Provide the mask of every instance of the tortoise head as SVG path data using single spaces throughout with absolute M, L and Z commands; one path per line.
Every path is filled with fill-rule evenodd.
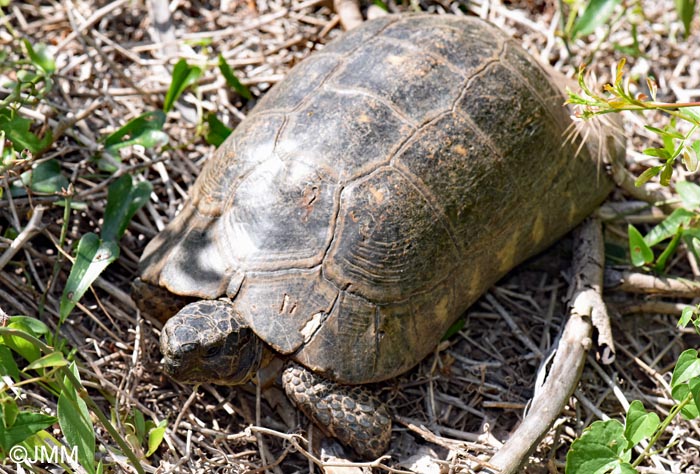
M 166 323 L 161 333 L 160 348 L 165 360 L 164 366 L 167 373 L 177 380 L 186 383 L 213 383 L 223 385 L 236 385 L 245 383 L 253 377 L 261 366 L 265 350 L 262 340 L 258 338 L 230 301 L 222 300 L 201 300 L 187 305 Z

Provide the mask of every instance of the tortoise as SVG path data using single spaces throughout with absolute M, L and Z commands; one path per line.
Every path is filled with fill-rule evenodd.
M 389 379 L 409 370 L 434 349 L 446 331 L 479 296 L 516 265 L 550 245 L 587 216 L 605 199 L 613 184 L 601 171 L 600 154 L 621 154 L 622 144 L 582 137 L 565 138 L 572 124 L 562 91 L 549 73 L 500 30 L 481 19 L 448 15 L 390 15 L 370 21 L 338 38 L 294 67 L 285 80 L 274 86 L 206 163 L 179 215 L 145 247 L 133 296 L 145 312 L 166 317 L 190 300 L 163 328 L 160 342 L 166 371 L 184 383 L 245 384 L 275 355 L 288 360 L 281 378 L 288 397 L 326 433 L 354 449 L 363 458 L 377 457 L 387 449 L 392 429 L 388 409 L 363 385 Z

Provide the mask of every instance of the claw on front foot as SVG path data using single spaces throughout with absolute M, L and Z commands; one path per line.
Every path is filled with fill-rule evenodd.
M 388 448 L 391 435 L 391 420 L 385 405 L 366 388 L 361 386 L 347 386 L 328 381 L 299 365 L 293 364 L 283 372 L 282 381 L 287 395 L 298 408 L 328 435 L 336 438 L 342 443 L 352 448 L 364 459 L 374 459 L 382 455 Z

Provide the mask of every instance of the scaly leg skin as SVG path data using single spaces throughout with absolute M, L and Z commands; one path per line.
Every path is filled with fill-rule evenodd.
M 351 448 L 364 459 L 370 460 L 380 457 L 388 448 L 391 435 L 391 422 L 386 407 L 366 387 L 340 385 L 327 380 L 294 363 L 283 372 L 282 381 L 287 395 L 298 408 L 328 435 L 334 437 Z

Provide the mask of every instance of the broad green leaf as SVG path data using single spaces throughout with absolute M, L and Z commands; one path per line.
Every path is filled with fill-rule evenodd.
M 119 149 L 131 145 L 140 145 L 146 148 L 151 148 L 168 142 L 168 137 L 162 130 L 166 118 L 164 113 L 158 110 L 145 113 L 131 120 L 126 124 L 108 136 L 105 140 L 105 149 L 109 152 L 113 154 Z
M 143 414 L 139 409 L 134 409 L 133 414 L 133 420 L 135 431 L 139 441 L 143 441 L 145 439 L 146 431 L 146 422 L 144 418 Z
M 116 242 L 112 241 L 102 242 L 98 236 L 93 233 L 87 233 L 82 236 L 78 244 L 76 257 L 61 298 L 60 307 L 60 322 L 65 321 L 75 305 L 82 297 L 89 287 L 108 265 L 119 257 L 119 248 Z
M 10 349 L 2 344 L 2 339 L 0 339 L 0 377 L 4 376 L 8 376 L 15 381 L 19 381 L 19 369 Z
M 636 472 L 629 464 L 631 453 L 627 448 L 627 441 L 624 435 L 625 428 L 618 420 L 608 420 L 606 421 L 596 421 L 584 431 L 581 437 L 572 443 L 571 447 L 566 456 L 566 474 L 606 474 L 614 472 L 627 474 Z
M 148 434 L 148 450 L 146 454 L 146 458 L 147 457 L 151 456 L 158 448 L 163 441 L 167 425 L 167 420 L 162 420 L 158 425 L 158 426 L 150 430 Z
M 577 19 L 571 32 L 571 37 L 574 38 L 591 34 L 597 27 L 604 25 L 612 14 L 615 8 L 620 2 L 620 0 L 591 0 L 582 15 Z
M 134 214 L 148 201 L 152 188 L 149 182 L 139 182 L 134 187 L 132 175 L 125 174 L 109 186 L 108 193 L 107 203 L 104 216 L 104 222 L 101 234 L 103 242 L 119 242 Z
M 690 181 L 678 181 L 675 186 L 677 192 L 681 198 L 686 209 L 694 209 L 700 207 L 700 186 Z
M 684 31 L 686 38 L 690 32 L 691 25 L 695 11 L 696 1 L 694 0 L 676 0 L 676 10 L 679 18 L 682 22 L 684 27 Z
M 635 186 L 639 187 L 641 186 L 660 173 L 663 167 L 661 166 L 655 166 L 645 170 L 635 181 Z
M 655 245 L 669 238 L 671 238 L 682 228 L 689 228 L 691 225 L 695 217 L 695 213 L 682 208 L 674 210 L 674 211 L 660 223 L 650 230 L 644 238 L 645 243 L 650 247 Z
M 680 384 L 672 387 L 672 397 L 679 402 L 683 401 L 690 393 L 690 388 L 688 384 Z M 694 403 L 688 403 L 681 409 L 681 413 L 684 418 L 688 420 L 692 420 L 696 418 L 700 415 L 698 406 Z
M 634 226 L 628 224 L 628 235 L 630 255 L 631 262 L 634 266 L 639 267 L 652 262 L 654 258 L 653 252 L 647 244 L 642 236 Z
M 697 310 L 697 307 L 689 306 L 683 307 L 682 313 L 677 325 L 678 328 L 685 328 L 691 321 Z
M 208 130 L 205 139 L 209 144 L 219 147 L 230 134 L 233 131 L 225 125 L 213 114 L 207 114 L 206 120 L 208 125 Z
M 3 335 L 0 339 L 4 344 L 29 362 L 33 362 L 41 356 L 40 349 L 27 339 L 18 336 L 8 335 Z M 12 329 L 16 329 L 34 337 L 38 336 L 33 330 L 31 325 L 25 319 L 17 318 L 11 318 L 6 327 Z
M 27 316 L 17 315 L 19 316 L 13 316 L 9 318 L 9 322 L 20 322 L 26 327 L 30 329 L 32 334 L 36 336 L 46 335 L 51 333 L 50 328 L 43 322 L 35 318 Z
M 15 400 L 11 397 L 2 397 L 0 400 L 0 429 L 6 429 L 11 427 L 15 424 L 17 417 L 19 414 L 19 409 Z
M 696 410 L 700 410 L 700 377 L 695 377 L 690 379 L 688 384 L 690 391 L 692 395 Z
M 631 449 L 642 440 L 646 438 L 650 438 L 654 433 L 660 424 L 660 419 L 656 413 L 646 411 L 641 401 L 635 399 L 631 404 L 627 412 L 625 426 L 625 437 L 628 441 L 627 449 Z
M 46 368 L 59 367 L 68 365 L 68 362 L 65 358 L 62 353 L 57 351 L 58 352 L 53 352 L 42 357 L 27 365 L 22 371 L 34 370 L 42 368 Z
M 173 72 L 172 81 L 164 100 L 163 111 L 166 113 L 170 111 L 183 92 L 191 85 L 195 83 L 203 71 L 198 67 L 188 65 L 184 59 L 180 59 L 175 66 Z
M 34 434 L 52 425 L 56 422 L 57 418 L 47 415 L 39 413 L 21 412 L 17 414 L 12 426 L 5 429 L 0 429 L 0 446 L 5 452 L 9 452 L 12 446 L 22 442 Z
M 77 391 L 85 388 L 81 387 L 74 387 L 71 381 L 66 377 L 64 381 L 65 388 L 59 396 L 57 409 L 58 421 L 64 436 L 70 446 L 76 446 L 78 450 L 78 458 L 82 467 L 90 473 L 95 473 L 95 434 L 93 424 L 86 404 Z M 80 380 L 77 366 L 73 363 L 69 368 L 78 381 Z
M 665 160 L 668 160 L 671 156 L 666 149 L 662 148 L 648 148 L 643 150 L 643 154 L 650 156 L 657 157 L 661 158 Z
M 53 57 L 49 52 L 47 46 L 43 44 L 37 44 L 33 46 L 28 40 L 24 39 L 23 41 L 28 55 L 35 66 L 40 69 L 46 74 L 50 75 L 55 71 L 56 67 Z
M 69 184 L 68 180 L 62 173 L 60 164 L 56 159 L 52 159 L 37 164 L 29 171 L 22 174 L 22 181 L 35 192 L 47 194 L 55 194 L 60 193 L 68 188 Z
M 234 89 L 240 96 L 248 100 L 252 100 L 252 95 L 247 87 L 243 84 L 242 84 L 226 61 L 223 55 L 219 54 L 218 59 L 218 66 L 228 85 Z
M 12 148 L 17 152 L 22 152 L 26 149 L 34 155 L 46 147 L 51 143 L 52 137 L 51 131 L 47 130 L 44 138 L 40 138 L 29 130 L 33 122 L 15 114 L 8 108 L 0 108 L 0 128 L 5 134 L 7 139 L 12 144 Z
M 671 383 L 672 388 L 684 383 L 692 378 L 700 376 L 700 360 L 698 357 L 698 351 L 695 349 L 688 349 L 682 352 L 677 361 L 673 373 Z

